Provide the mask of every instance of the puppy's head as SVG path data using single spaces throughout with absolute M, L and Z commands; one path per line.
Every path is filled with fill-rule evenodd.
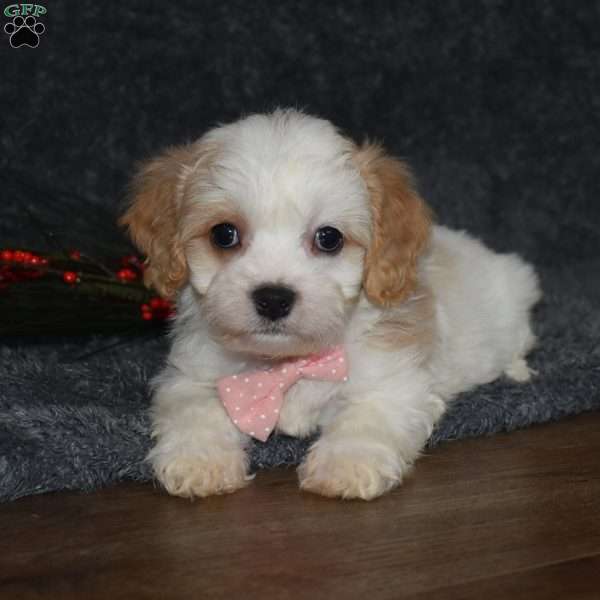
M 370 145 L 359 147 L 339 134 L 330 123 L 293 111 L 277 111 L 268 115 L 256 115 L 212 130 L 196 143 L 173 149 L 146 164 L 133 181 L 132 204 L 120 222 L 129 227 L 134 241 L 147 256 L 146 282 L 170 298 L 185 284 L 193 286 L 212 334 L 231 350 L 272 357 L 295 356 L 317 351 L 342 341 L 348 317 L 363 289 L 370 301 L 383 307 L 403 302 L 416 283 L 417 258 L 428 238 L 429 213 L 413 188 L 410 175 L 402 163 L 385 155 L 379 147 Z

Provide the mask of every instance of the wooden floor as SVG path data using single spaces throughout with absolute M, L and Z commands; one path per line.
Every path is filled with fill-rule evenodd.
M 169 497 L 149 485 L 124 484 L 93 494 L 61 493 L 22 499 L 0 507 L 0 599 L 41 598 L 62 599 L 211 598 L 245 599 L 257 598 L 364 599 L 388 598 L 467 599 L 600 599 L 600 412 L 555 423 L 492 438 L 446 443 L 423 457 L 411 479 L 400 489 L 372 503 L 332 501 L 297 491 L 294 470 L 260 473 L 250 487 L 233 495 L 192 502 Z

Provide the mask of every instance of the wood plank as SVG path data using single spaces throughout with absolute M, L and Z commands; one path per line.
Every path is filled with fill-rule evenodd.
M 488 600 L 507 597 L 507 589 L 533 589 L 527 598 L 546 598 L 543 578 L 573 580 L 573 598 L 587 598 L 584 583 L 595 575 L 600 590 L 597 562 L 600 548 L 600 414 L 594 413 L 552 424 L 490 438 L 449 442 L 427 453 L 403 487 L 372 503 L 325 499 L 298 491 L 294 469 L 261 473 L 248 488 L 231 495 L 193 502 L 169 497 L 149 484 L 124 484 L 92 494 L 61 493 L 29 498 L 0 506 L 0 531 L 6 550 L 0 556 L 0 598 L 212 598 L 317 598 L 484 597 Z
M 510 600 L 598 600 L 600 593 L 600 554 L 592 557 L 540 567 L 510 574 L 510 576 L 498 576 L 469 582 L 465 584 L 437 589 L 416 595 L 415 600 L 479 600 L 483 598 L 510 598 Z

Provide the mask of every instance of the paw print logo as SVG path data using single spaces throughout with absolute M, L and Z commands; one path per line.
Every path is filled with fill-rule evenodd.
M 10 37 L 10 43 L 13 48 L 24 46 L 35 48 L 39 45 L 39 36 L 43 34 L 46 27 L 33 16 L 30 15 L 25 18 L 21 16 L 15 16 L 12 21 L 8 23 L 4 26 L 4 30 Z

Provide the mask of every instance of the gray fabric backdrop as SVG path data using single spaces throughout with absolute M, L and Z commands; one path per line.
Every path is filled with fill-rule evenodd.
M 442 223 L 471 231 L 498 251 L 518 251 L 539 268 L 546 297 L 534 317 L 541 344 L 531 359 L 540 376 L 525 386 L 499 381 L 460 398 L 434 435 L 433 441 L 510 429 L 600 407 L 600 199 L 598 138 L 600 129 L 600 9 L 597 3 L 484 1 L 410 2 L 245 2 L 143 2 L 111 3 L 82 0 L 78 3 L 52 2 L 40 19 L 46 26 L 37 48 L 11 48 L 6 33 L 0 39 L 2 78 L 0 85 L 0 172 L 1 178 L 0 245 L 47 249 L 48 239 L 40 234 L 40 223 L 65 244 L 102 256 L 127 252 L 128 244 L 114 224 L 134 162 L 167 145 L 193 139 L 211 125 L 250 112 L 293 104 L 330 119 L 356 138 L 376 137 L 413 165 L 423 193 Z M 73 360 L 83 352 L 106 345 L 115 338 L 4 340 L 0 348 L 0 496 L 5 499 L 61 488 L 90 488 L 123 478 L 146 479 L 149 473 L 141 461 L 148 447 L 146 381 L 164 359 L 165 340 L 155 337 L 139 338 L 83 361 Z M 255 467 L 296 463 L 307 443 L 278 438 L 252 448 Z

